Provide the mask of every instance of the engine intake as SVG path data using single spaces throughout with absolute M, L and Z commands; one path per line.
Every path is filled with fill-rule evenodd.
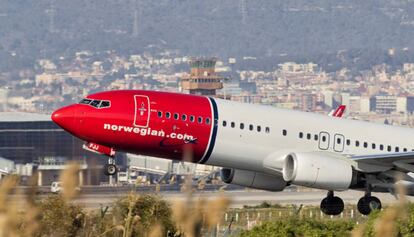
M 311 152 L 307 153 L 291 153 L 286 156 L 282 172 L 283 174 L 283 178 L 286 182 L 307 187 L 339 191 L 346 190 L 358 182 L 357 179 L 354 179 L 356 173 L 347 158 L 333 154 L 326 154 L 318 152 Z
M 281 176 L 274 176 L 262 173 L 255 172 L 251 171 L 227 168 L 222 168 L 220 173 L 222 181 L 229 184 L 234 184 L 246 187 L 264 190 L 271 191 L 281 191 L 285 188 L 287 184 Z

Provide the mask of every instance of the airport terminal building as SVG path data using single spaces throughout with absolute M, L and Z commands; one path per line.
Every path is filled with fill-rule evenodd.
M 52 181 L 57 181 L 60 172 L 68 161 L 76 161 L 81 164 L 80 181 L 83 185 L 96 185 L 108 182 L 108 177 L 104 175 L 102 169 L 104 164 L 107 163 L 107 157 L 87 151 L 82 148 L 84 142 L 76 138 L 62 129 L 52 122 L 50 115 L 18 112 L 0 112 L 0 156 L 15 163 L 15 172 L 26 177 L 31 176 L 34 172 L 38 171 L 38 185 L 50 185 Z M 117 166 L 121 168 L 125 168 L 126 162 L 126 157 L 124 153 L 119 153 L 116 158 Z

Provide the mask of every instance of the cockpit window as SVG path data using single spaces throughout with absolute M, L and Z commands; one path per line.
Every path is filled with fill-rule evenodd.
M 110 107 L 110 101 L 105 101 L 99 100 L 85 99 L 87 98 L 83 99 L 78 103 L 81 104 L 86 104 L 96 108 L 106 108 Z
M 99 106 L 101 102 L 100 100 L 94 100 L 89 104 L 94 107 L 99 108 Z
M 110 107 L 110 102 L 108 101 L 102 101 L 101 106 L 100 104 L 100 108 L 105 108 Z
M 87 99 L 83 99 L 78 103 L 81 104 L 88 104 L 93 100 Z

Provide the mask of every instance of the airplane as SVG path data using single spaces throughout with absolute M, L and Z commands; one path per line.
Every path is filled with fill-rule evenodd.
M 261 105 L 247 104 L 204 96 L 140 90 L 122 90 L 96 93 L 87 96 L 79 102 L 56 110 L 51 116 L 52 120 L 65 130 L 86 142 L 85 148 L 107 156 L 109 161 L 104 170 L 107 175 L 114 175 L 117 171 L 114 157 L 115 151 L 121 151 L 175 160 L 183 160 L 187 152 L 192 152 L 191 162 L 221 167 L 221 177 L 224 182 L 267 191 L 281 191 L 289 185 L 297 185 L 329 191 L 319 206 L 326 215 L 339 215 L 344 209 L 344 201 L 334 193 L 350 189 L 365 191 L 365 195 L 359 199 L 357 206 L 360 213 L 366 215 L 376 209 L 381 209 L 382 203 L 370 192 L 395 192 L 395 182 L 414 182 L 414 178 L 406 173 L 414 172 L 414 144 L 410 139 L 414 134 L 413 129 L 334 117 L 314 113 L 283 109 Z

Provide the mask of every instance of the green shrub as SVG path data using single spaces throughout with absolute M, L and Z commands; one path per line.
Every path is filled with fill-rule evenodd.
M 393 206 L 388 207 L 381 211 L 375 211 L 370 214 L 365 222 L 359 226 L 360 230 L 360 236 L 369 237 L 396 236 L 414 236 L 414 204 L 408 203 L 400 203 Z
M 79 206 L 71 204 L 67 202 L 59 194 L 54 196 L 49 196 L 44 200 L 40 202 L 38 206 L 40 215 L 40 221 L 39 236 L 77 236 L 78 232 L 81 230 L 84 216 L 84 214 Z
M 175 233 L 175 226 L 172 220 L 172 211 L 169 203 L 162 199 L 157 195 L 152 195 L 147 194 L 139 196 L 131 195 L 119 199 L 114 205 L 112 209 L 113 217 L 119 222 L 125 221 L 125 228 L 128 229 L 128 218 L 131 219 L 132 236 L 136 236 L 139 233 L 149 233 L 154 226 L 161 225 L 164 233 L 163 236 L 166 236 L 167 233 Z
M 260 208 L 258 209 L 269 208 L 282 208 L 282 205 L 278 204 L 272 204 L 266 201 L 263 201 L 261 204 L 252 206 L 246 205 L 243 206 L 244 209 L 253 209 Z
M 266 222 L 261 225 L 255 227 L 251 230 L 244 231 L 239 235 L 242 237 L 246 237 L 273 236 L 277 237 L 310 236 L 316 236 L 314 237 L 325 236 L 327 237 L 332 236 L 349 236 L 355 224 L 354 222 L 350 221 L 324 221 L 309 219 L 289 218 L 289 219 L 273 221 L 274 222 Z

